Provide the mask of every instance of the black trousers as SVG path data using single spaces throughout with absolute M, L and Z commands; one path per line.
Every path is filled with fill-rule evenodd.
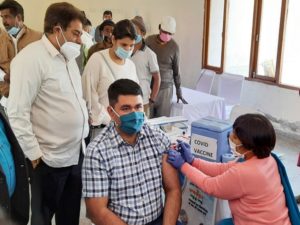
M 153 221 L 146 224 L 147 225 L 162 225 L 163 223 L 163 214 L 161 214 L 158 218 Z
M 28 166 L 30 175 L 31 185 L 31 209 L 32 213 L 31 220 L 31 225 L 51 225 L 51 220 L 55 214 L 56 225 L 79 225 L 81 197 L 82 186 L 81 175 L 81 171 L 83 156 L 81 153 L 78 165 L 60 168 L 53 168 L 47 165 L 43 162 L 40 163 L 37 168 L 33 170 L 30 161 Z

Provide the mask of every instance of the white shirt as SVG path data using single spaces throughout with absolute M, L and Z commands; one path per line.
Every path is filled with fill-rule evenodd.
M 102 124 L 108 125 L 111 119 L 107 112 L 107 108 L 109 104 L 107 91 L 109 87 L 115 80 L 122 79 L 130 79 L 138 83 L 139 83 L 134 63 L 130 59 L 126 59 L 124 65 L 119 65 L 113 61 L 109 55 L 109 49 L 104 49 L 106 50 L 96 52 L 91 56 L 86 65 L 82 76 L 83 94 L 84 98 L 87 102 L 88 109 L 90 110 L 91 117 L 93 122 L 92 123 L 94 126 Z M 102 54 L 104 56 L 110 67 L 110 69 L 101 55 Z
M 159 68 L 156 55 L 149 47 L 145 46 L 141 50 L 137 50 L 131 59 L 135 64 L 137 72 L 137 73 L 143 93 L 143 103 L 148 105 L 151 92 L 151 89 L 150 84 L 151 86 L 152 73 L 154 73 L 159 72 Z
M 60 53 L 51 43 L 45 35 L 40 40 L 32 43 L 22 50 L 13 60 L 11 64 L 11 77 L 10 92 L 7 109 L 10 123 L 17 138 L 25 154 L 30 160 L 34 160 L 40 157 L 48 165 L 52 167 L 63 167 L 78 164 L 79 155 L 82 139 L 88 135 L 88 118 L 86 104 L 82 97 L 82 91 L 79 70 L 75 61 L 73 60 L 66 62 L 64 57 Z

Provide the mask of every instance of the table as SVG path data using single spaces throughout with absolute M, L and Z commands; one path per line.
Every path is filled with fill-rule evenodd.
M 225 119 L 225 102 L 224 98 L 212 95 L 191 89 L 183 87 L 182 88 L 183 97 L 189 104 L 177 103 L 177 98 L 175 90 L 173 93 L 172 103 L 171 110 L 171 116 L 183 116 L 188 119 L 190 125 L 192 122 L 204 117 L 209 116 L 215 117 L 221 119 Z

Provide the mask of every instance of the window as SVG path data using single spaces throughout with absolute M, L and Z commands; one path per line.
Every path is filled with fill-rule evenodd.
M 221 65 L 222 42 L 223 38 L 222 39 L 223 27 L 223 20 L 224 4 L 224 0 L 212 0 L 211 3 L 210 8 L 211 6 L 211 11 L 209 19 L 210 23 L 209 29 L 208 54 L 208 65 L 210 65 L 214 67 L 220 67 Z
M 207 68 L 216 70 L 220 70 L 222 66 L 223 43 L 223 27 L 224 25 L 223 20 L 225 0 L 209 0 L 206 6 L 210 8 L 209 12 L 206 17 L 207 23 L 210 25 L 206 26 L 207 30 L 208 38 L 207 36 L 206 49 L 205 55 L 206 54 L 204 65 L 205 64 Z
M 266 76 L 266 77 L 275 78 L 275 74 L 277 58 L 278 41 L 280 20 L 281 10 L 281 0 L 263 0 L 260 5 L 261 9 L 260 17 L 260 24 L 256 24 L 259 28 L 259 30 L 255 36 L 255 40 L 257 45 L 258 51 L 256 52 L 257 56 L 257 60 L 256 64 L 254 68 L 255 75 Z
M 300 0 L 250 0 L 206 0 L 205 15 L 204 47 L 203 52 L 203 67 L 214 70 L 218 73 L 224 72 L 242 75 L 249 78 L 294 89 L 300 89 L 300 77 L 297 65 L 300 63 L 300 31 L 298 27 L 298 21 L 300 21 Z
M 228 19 L 226 29 L 227 30 L 226 34 L 224 66 L 224 71 L 228 73 L 241 75 L 248 76 L 249 72 L 251 42 L 252 24 L 253 18 L 254 0 L 240 1 L 242 0 L 228 0 Z
M 283 47 L 283 57 L 282 66 L 281 79 L 281 83 L 285 85 L 300 87 L 300 71 L 299 67 L 300 59 L 300 31 L 299 27 L 300 15 L 300 0 L 289 0 L 288 11 L 287 17 L 285 39 Z

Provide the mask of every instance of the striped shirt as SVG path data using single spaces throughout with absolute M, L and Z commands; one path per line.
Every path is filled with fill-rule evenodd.
M 170 142 L 166 135 L 161 131 L 152 129 L 147 125 L 144 125 L 138 137 L 135 145 L 130 145 L 123 140 L 116 130 L 114 123 L 110 123 L 110 125 L 104 129 L 100 135 L 88 146 L 83 165 L 82 175 L 83 185 L 83 197 L 108 197 L 108 208 L 128 224 L 145 224 L 151 222 L 161 215 L 163 207 L 162 202 L 162 158 L 163 152 L 169 148 Z

